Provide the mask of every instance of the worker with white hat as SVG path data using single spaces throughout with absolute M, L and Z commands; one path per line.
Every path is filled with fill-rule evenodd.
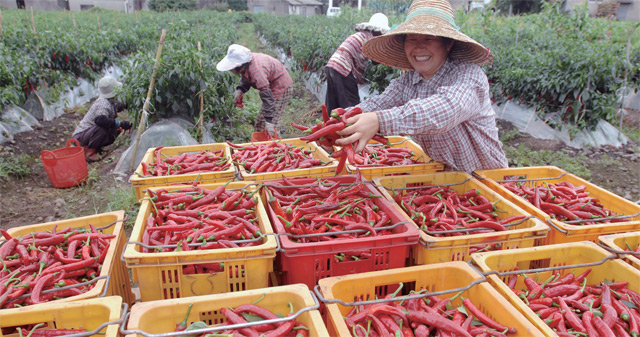
M 447 169 L 470 172 L 481 169 L 494 169 L 507 167 L 508 163 L 499 139 L 487 76 L 480 66 L 491 62 L 493 57 L 488 49 L 460 31 L 454 20 L 454 13 L 448 0 L 413 0 L 406 19 L 402 24 L 383 35 L 370 39 L 363 47 L 363 52 L 372 60 L 393 67 L 409 71 L 396 79 L 392 80 L 383 93 L 366 100 L 357 106 L 365 112 L 347 120 L 352 125 L 339 132 L 344 138 L 335 142 L 339 145 L 357 143 L 356 151 L 361 151 L 372 137 L 378 132 L 384 135 L 408 135 L 413 137 L 430 157 L 445 164 Z
M 271 136 L 275 136 L 280 123 L 281 118 L 289 103 L 293 92 L 292 86 L 293 82 L 286 68 L 280 61 L 273 57 L 262 53 L 253 53 L 246 47 L 237 44 L 233 44 L 228 47 L 227 55 L 217 64 L 218 71 L 230 71 L 241 76 L 240 84 L 235 88 L 234 99 L 236 106 L 242 106 L 243 95 L 252 87 L 259 90 L 262 106 L 254 124 L 255 132 L 267 131 Z
M 327 81 L 327 89 L 325 99 L 325 103 L 329 111 L 339 107 L 344 108 L 357 105 L 360 101 L 358 89 L 358 84 L 363 82 L 363 74 L 369 60 L 362 52 L 362 47 L 364 43 L 375 36 L 383 34 L 389 30 L 388 19 L 383 13 L 377 13 L 372 15 L 369 21 L 357 24 L 355 26 L 356 33 L 346 38 L 330 58 L 325 68 L 325 72 Z
M 72 138 L 76 139 L 85 149 L 85 157 L 88 162 L 94 162 L 101 159 L 100 154 L 104 147 L 113 143 L 122 130 L 129 130 L 132 126 L 130 122 L 117 120 L 117 114 L 127 108 L 123 103 L 115 99 L 116 93 L 116 88 L 121 87 L 122 83 L 118 81 L 112 76 L 105 76 L 98 81 L 99 95 L 74 131 Z

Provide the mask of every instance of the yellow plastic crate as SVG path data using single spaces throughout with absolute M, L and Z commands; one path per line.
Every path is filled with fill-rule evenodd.
M 424 162 L 424 164 L 406 165 L 379 167 L 359 167 L 349 164 L 345 165 L 346 174 L 355 174 L 358 169 L 364 178 L 371 180 L 376 177 L 399 175 L 408 175 L 428 173 L 439 172 L 444 170 L 444 164 L 435 161 L 426 154 L 419 145 L 409 138 L 401 136 L 390 136 L 386 137 L 391 144 L 391 148 L 407 148 L 414 152 L 413 159 L 418 159 Z M 382 145 L 380 143 L 372 140 L 368 144 Z
M 437 237 L 420 231 L 420 244 L 416 246 L 415 257 L 415 264 L 425 264 L 456 261 L 468 261 L 470 257 L 470 248 L 477 245 L 501 243 L 503 250 L 535 246 L 537 241 L 545 238 L 549 230 L 548 226 L 538 219 L 532 217 L 506 231 L 499 232 L 443 237 Z M 463 193 L 475 188 L 491 202 L 500 201 L 497 206 L 507 213 L 501 213 L 503 218 L 521 214 L 529 216 L 525 211 L 488 188 L 465 172 L 450 171 L 445 172 L 407 176 L 381 177 L 374 179 L 375 184 L 384 196 L 393 203 L 396 208 L 404 215 L 407 220 L 418 226 L 395 201 L 391 194 L 391 189 L 398 188 L 420 186 L 445 185 L 459 193 Z
M 51 231 L 55 225 L 59 231 L 68 227 L 75 228 L 90 228 L 89 223 L 97 228 L 109 226 L 102 231 L 106 234 L 116 235 L 116 237 L 110 240 L 109 250 L 106 256 L 99 276 L 109 276 L 109 283 L 106 292 L 106 296 L 121 296 L 125 302 L 130 304 L 135 301 L 135 295 L 132 293 L 128 270 L 125 265 L 120 259 L 121 253 L 126 243 L 126 235 L 124 231 L 124 222 L 125 211 L 117 211 L 76 218 L 26 226 L 12 228 L 8 230 L 8 233 L 15 237 L 28 235 L 33 232 Z M 89 291 L 83 294 L 56 300 L 54 302 L 65 302 L 99 297 L 105 291 L 105 287 L 107 283 L 107 279 L 101 279 L 96 282 L 95 287 Z
M 552 244 L 585 241 L 597 242 L 599 235 L 621 233 L 636 230 L 640 227 L 640 205 L 636 204 L 597 186 L 585 180 L 554 166 L 544 166 L 542 167 L 528 167 L 491 170 L 483 170 L 475 172 L 480 180 L 489 187 L 525 210 L 550 224 L 552 228 L 546 240 L 541 244 Z M 590 196 L 599 199 L 604 206 L 619 215 L 629 215 L 636 214 L 629 221 L 615 223 L 591 225 L 570 224 L 550 218 L 550 215 L 535 207 L 523 198 L 516 195 L 500 185 L 500 182 L 513 177 L 518 177 L 534 180 L 529 182 L 529 186 L 541 185 L 545 182 L 550 183 L 556 183 L 564 181 L 572 183 L 576 186 L 585 185 Z
M 273 264 L 276 254 L 277 241 L 274 235 L 265 235 L 260 245 L 247 247 L 175 252 L 141 253 L 141 246 L 131 243 L 141 242 L 147 219 L 153 207 L 149 200 L 144 200 L 142 204 L 132 231 L 130 241 L 124 251 L 123 257 L 126 262 L 127 267 L 131 268 L 133 281 L 139 284 L 141 300 L 145 301 L 187 297 L 268 287 L 269 273 L 273 271 Z M 186 265 L 223 262 L 226 271 L 212 274 L 183 274 L 181 266 Z M 267 216 L 262 199 L 257 192 L 256 195 L 260 200 L 256 207 L 260 231 L 264 234 L 274 233 Z M 232 182 L 227 185 L 227 190 L 240 189 L 248 185 L 248 182 Z M 199 185 L 207 189 L 214 189 L 224 183 Z M 175 189 L 189 187 L 187 186 L 173 186 L 169 187 L 154 187 L 149 189 L 154 191 L 160 188 Z M 257 188 L 254 186 L 248 186 L 249 190 Z
M 632 232 L 630 233 L 624 233 L 604 235 L 599 236 L 599 240 L 600 244 L 604 245 L 606 249 L 614 253 L 618 253 L 621 258 L 625 260 L 637 269 L 640 269 L 640 253 L 632 254 L 621 254 L 628 250 L 627 245 L 634 247 L 638 247 L 640 244 L 640 232 Z
M 250 290 L 225 294 L 210 295 L 179 299 L 175 299 L 138 303 L 132 307 L 126 332 L 128 336 L 143 336 L 140 331 L 152 334 L 168 333 L 175 331 L 175 325 L 183 320 L 188 308 L 189 304 L 193 304 L 187 323 L 188 325 L 199 320 L 211 325 L 225 322 L 225 316 L 218 311 L 222 308 L 234 307 L 244 304 L 250 304 L 259 300 L 258 305 L 274 312 L 285 315 L 290 312 L 288 302 L 292 304 L 294 313 L 306 308 L 311 308 L 316 304 L 308 288 L 301 284 Z M 311 309 L 301 313 L 296 319 L 308 328 L 310 337 L 324 337 L 329 335 L 318 310 Z
M 97 299 L 91 299 L 60 303 L 51 302 L 35 306 L 30 306 L 17 309 L 4 310 L 0 311 L 0 337 L 18 337 L 19 333 L 5 334 L 2 333 L 2 329 L 42 323 L 47 323 L 45 328 L 58 329 L 84 329 L 88 332 L 96 330 L 104 323 L 113 322 L 118 322 L 121 317 L 121 308 L 122 298 L 117 296 L 111 296 Z M 102 329 L 92 336 L 114 337 L 118 337 L 119 324 L 115 323 L 106 326 Z M 25 335 L 30 331 L 22 331 Z
M 472 255 L 472 259 L 480 268 L 483 273 L 495 271 L 504 273 L 518 269 L 524 271 L 552 267 L 561 267 L 566 266 L 566 272 L 574 272 L 577 276 L 589 268 L 593 269 L 587 277 L 587 285 L 596 284 L 605 280 L 613 282 L 628 281 L 628 288 L 637 292 L 640 291 L 640 272 L 608 252 L 591 241 L 578 242 L 513 250 L 506 252 L 485 252 Z M 492 285 L 537 327 L 548 336 L 557 336 L 554 332 L 508 287 L 507 283 L 510 276 L 489 275 L 488 278 Z M 532 277 L 544 280 L 550 277 L 554 271 L 533 271 L 525 274 Z M 575 265 L 602 261 L 607 258 L 611 258 L 600 265 L 575 267 Z M 526 289 L 522 277 L 518 277 L 515 289 Z
M 402 294 L 407 294 L 411 290 L 427 289 L 430 293 L 468 287 L 472 282 L 483 279 L 481 275 L 465 262 L 453 262 L 403 268 L 327 278 L 319 281 L 319 287 L 322 294 L 328 300 L 338 299 L 346 303 L 355 301 L 359 299 L 372 300 L 376 298 L 381 298 L 397 289 L 398 283 L 403 282 Z M 469 298 L 482 312 L 503 325 L 516 328 L 517 332 L 514 336 L 544 336 L 526 318 L 519 313 L 487 282 L 480 282 L 463 291 L 451 304 L 456 307 L 462 304 L 461 298 Z M 343 318 L 353 307 L 335 303 L 326 304 L 327 312 L 327 326 L 331 336 L 352 336 Z M 459 291 L 437 296 L 444 298 L 450 298 L 456 295 Z
M 336 171 L 337 163 L 328 153 L 314 142 L 308 143 L 297 138 L 276 140 L 276 142 L 298 147 L 303 147 L 312 151 L 311 155 L 315 158 L 329 163 L 325 165 L 300 169 L 292 169 L 274 172 L 250 173 L 242 167 L 237 167 L 242 178 L 247 181 L 253 181 L 260 182 L 282 178 L 282 176 L 291 177 L 321 177 L 334 176 Z M 273 141 L 236 144 L 240 146 L 244 146 L 264 144 L 271 144 Z M 235 150 L 231 147 L 232 155 Z
M 154 152 L 156 148 L 149 148 L 145 154 L 142 160 L 130 178 L 131 183 L 135 191 L 138 200 L 144 196 L 144 191 L 149 187 L 166 186 L 178 184 L 187 184 L 191 183 L 197 179 L 200 183 L 208 183 L 225 182 L 229 180 L 233 180 L 235 176 L 235 168 L 231 162 L 229 168 L 223 171 L 215 171 L 204 173 L 196 173 L 155 177 L 143 177 L 142 163 L 149 164 L 155 163 L 155 159 Z M 160 152 L 165 155 L 170 157 L 179 155 L 185 153 L 196 153 L 204 151 L 210 151 L 215 152 L 223 150 L 225 158 L 230 159 L 230 147 L 225 143 L 214 143 L 212 144 L 206 144 L 185 146 L 167 147 L 162 148 Z

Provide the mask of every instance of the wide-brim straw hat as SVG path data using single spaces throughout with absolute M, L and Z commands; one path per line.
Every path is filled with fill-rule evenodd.
M 415 34 L 430 35 L 449 38 L 454 40 L 454 44 L 449 53 L 449 58 L 471 62 L 482 66 L 492 61 L 493 57 L 488 48 L 477 42 L 460 31 L 454 20 L 454 12 L 448 0 L 414 0 L 410 7 L 409 12 L 405 21 L 385 34 L 368 40 L 363 47 L 364 54 L 373 61 L 404 70 L 412 70 L 413 68 L 405 54 L 403 36 L 407 34 Z

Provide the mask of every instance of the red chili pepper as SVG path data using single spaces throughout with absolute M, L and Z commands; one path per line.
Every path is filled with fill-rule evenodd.
M 463 304 L 468 311 L 479 320 L 489 326 L 500 331 L 504 331 L 506 330 L 510 333 L 516 333 L 516 328 L 507 327 L 495 321 L 481 311 L 472 303 L 470 299 L 466 298 L 468 299 L 463 300 Z
M 448 332 L 458 334 L 456 335 L 467 337 L 471 337 L 471 334 L 459 326 L 455 324 L 451 321 L 437 314 L 418 311 L 410 311 L 407 316 L 410 321 L 424 324 L 438 328 Z
M 613 332 L 607 325 L 600 317 L 593 315 L 592 320 L 593 325 L 600 336 L 605 337 L 615 337 L 615 335 Z M 586 328 L 585 331 L 580 331 L 586 333 Z

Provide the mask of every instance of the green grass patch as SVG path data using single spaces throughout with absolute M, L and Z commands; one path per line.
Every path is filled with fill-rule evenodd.
M 7 157 L 0 157 L 0 178 L 5 179 L 12 177 L 22 179 L 32 174 L 31 165 L 35 160 L 34 157 L 30 156 L 26 154 L 20 154 L 22 155 Z
M 504 148 L 505 154 L 509 161 L 510 166 L 522 167 L 543 166 L 556 166 L 578 176 L 588 180 L 591 178 L 591 171 L 582 163 L 587 161 L 587 157 L 582 155 L 572 155 L 559 151 L 551 151 L 547 150 L 535 151 L 521 144 L 519 148 L 508 146 Z

